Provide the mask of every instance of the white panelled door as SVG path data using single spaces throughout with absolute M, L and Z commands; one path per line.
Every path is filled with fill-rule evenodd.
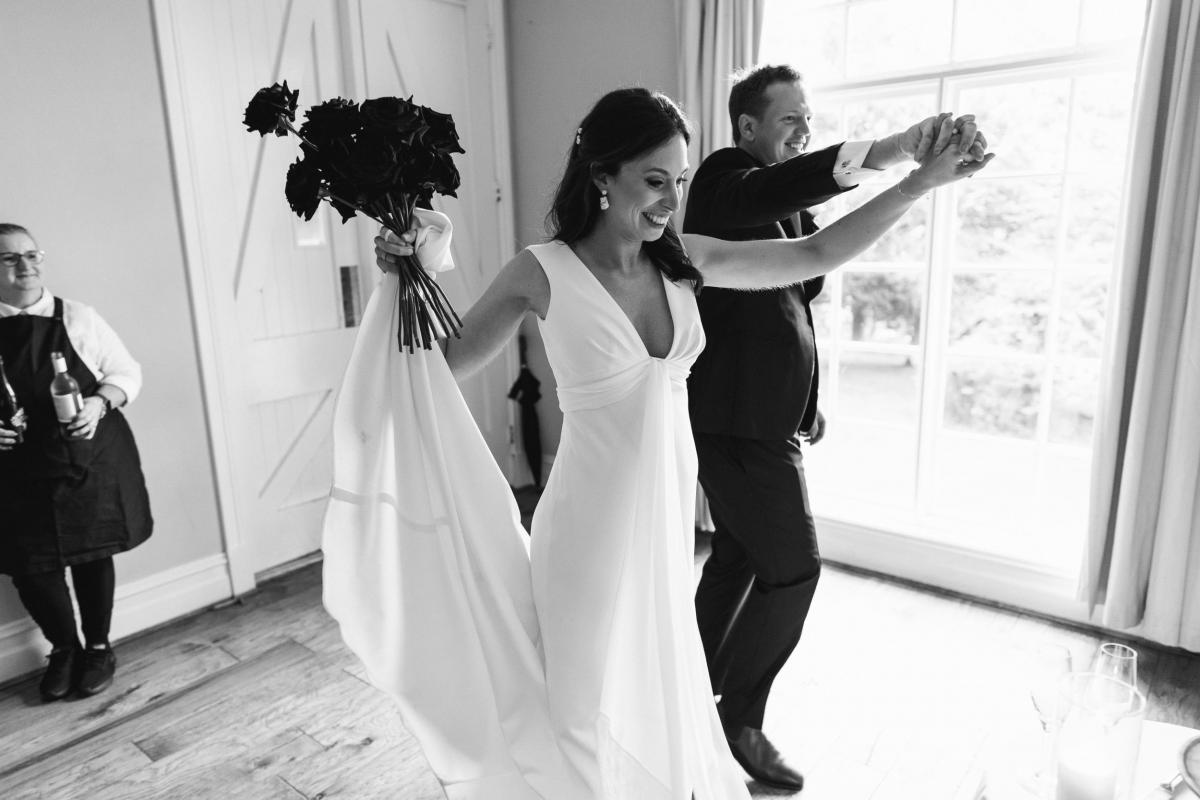
M 257 88 L 285 78 L 300 94 L 300 109 L 337 95 L 360 99 L 407 90 L 420 102 L 455 114 L 469 155 L 458 157 L 464 172 L 463 201 L 445 205 L 456 226 L 456 255 L 462 268 L 443 284 L 461 314 L 511 250 L 511 225 L 502 222 L 495 198 L 508 169 L 498 167 L 487 130 L 507 126 L 505 107 L 477 106 L 459 53 L 487 80 L 495 63 L 487 51 L 489 2 L 349 3 L 339 0 L 156 0 L 155 7 L 186 244 L 234 592 L 254 587 L 254 574 L 319 549 L 321 516 L 331 477 L 330 425 L 334 395 L 353 344 L 355 315 L 377 280 L 369 221 L 343 224 L 325 205 L 309 223 L 293 216 L 282 194 L 287 166 L 298 156 L 297 139 L 259 138 L 241 126 L 242 109 Z M 472 386 L 472 405 L 503 468 L 509 467 L 506 385 L 510 372 L 503 363 Z M 431 64 L 425 73 L 395 57 L 418 58 L 413 41 L 438 42 L 427 57 L 439 62 L 456 53 L 449 72 Z M 395 69 L 385 70 L 376 47 L 384 46 Z M 493 399 L 480 387 L 490 380 L 498 386 Z M 408 6 L 406 13 L 391 20 L 390 7 Z M 389 82 L 391 75 L 406 75 L 404 84 Z M 477 15 L 484 23 L 477 32 L 471 26 Z M 475 164 L 476 152 L 489 154 Z
M 501 20 L 491 18 L 497 6 L 484 0 L 360 0 L 352 22 L 351 42 L 362 51 L 355 61 L 363 66 L 357 80 L 361 96 L 413 96 L 414 101 L 453 116 L 466 154 L 455 157 L 463 179 L 457 198 L 434 197 L 434 207 L 451 217 L 454 225 L 453 252 L 457 268 L 438 279 L 460 316 L 475 301 L 513 253 L 511 211 L 504 197 L 510 183 L 504 76 L 492 68 L 498 44 L 491 33 L 501 26 Z M 516 374 L 515 352 L 511 350 L 460 387 L 498 463 L 511 478 L 514 467 L 511 432 L 512 406 L 506 394 Z

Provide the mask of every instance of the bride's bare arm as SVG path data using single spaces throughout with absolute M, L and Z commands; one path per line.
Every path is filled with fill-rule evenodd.
M 989 153 L 982 161 L 960 164 L 958 147 L 948 147 L 935 158 L 928 159 L 923 166 L 864 205 L 811 236 L 799 239 L 732 242 L 691 234 L 682 235 L 683 243 L 694 264 L 704 276 L 705 285 L 721 288 L 750 290 L 774 288 L 791 285 L 828 273 L 865 251 L 902 217 L 919 196 L 930 190 L 967 177 L 984 168 L 993 157 Z
M 516 332 L 526 313 L 533 311 L 544 317 L 549 303 L 550 290 L 548 281 L 535 256 L 524 249 L 508 262 L 462 319 L 461 337 L 441 340 L 447 362 L 456 380 L 462 380 L 486 366 L 503 348 Z M 399 241 L 382 235 L 375 240 L 378 267 L 385 271 L 393 271 L 397 268 L 393 256 L 406 256 L 412 254 L 411 236 Z
M 463 318 L 461 337 L 446 339 L 446 359 L 457 381 L 476 373 L 495 358 L 516 333 L 525 315 L 532 311 L 543 317 L 548 307 L 550 290 L 547 278 L 536 258 L 527 250 L 523 250 L 510 260 Z

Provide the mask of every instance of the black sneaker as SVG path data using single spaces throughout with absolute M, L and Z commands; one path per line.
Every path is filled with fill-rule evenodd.
M 89 646 L 82 651 L 82 668 L 77 688 L 80 695 L 85 697 L 97 694 L 107 689 L 112 683 L 115 671 L 116 663 L 115 655 L 110 646 L 98 647 Z
M 70 693 L 73 686 L 82 661 L 80 648 L 76 646 L 61 648 L 56 648 L 48 656 L 49 663 L 40 683 L 39 688 L 42 698 L 48 702 L 62 699 Z

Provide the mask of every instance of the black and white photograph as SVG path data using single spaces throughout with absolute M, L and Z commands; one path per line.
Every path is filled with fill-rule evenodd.
M 0 0 L 0 185 L 0 765 L 4 800 L 1200 800 L 1200 0 Z

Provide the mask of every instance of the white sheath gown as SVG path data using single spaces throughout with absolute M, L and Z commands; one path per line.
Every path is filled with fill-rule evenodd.
M 527 544 L 509 487 L 486 447 L 439 352 L 396 353 L 395 278 L 387 277 L 370 301 L 335 412 L 335 477 L 325 525 L 325 603 L 375 683 L 397 697 L 403 715 L 451 800 L 749 800 L 744 779 L 728 751 L 714 705 L 694 612 L 693 538 L 696 462 L 687 409 L 686 376 L 705 342 L 691 285 L 664 281 L 674 324 L 674 342 L 665 358 L 652 358 L 624 312 L 568 246 L 554 242 L 531 247 L 552 286 L 549 310 L 541 327 L 565 419 L 559 450 Z

